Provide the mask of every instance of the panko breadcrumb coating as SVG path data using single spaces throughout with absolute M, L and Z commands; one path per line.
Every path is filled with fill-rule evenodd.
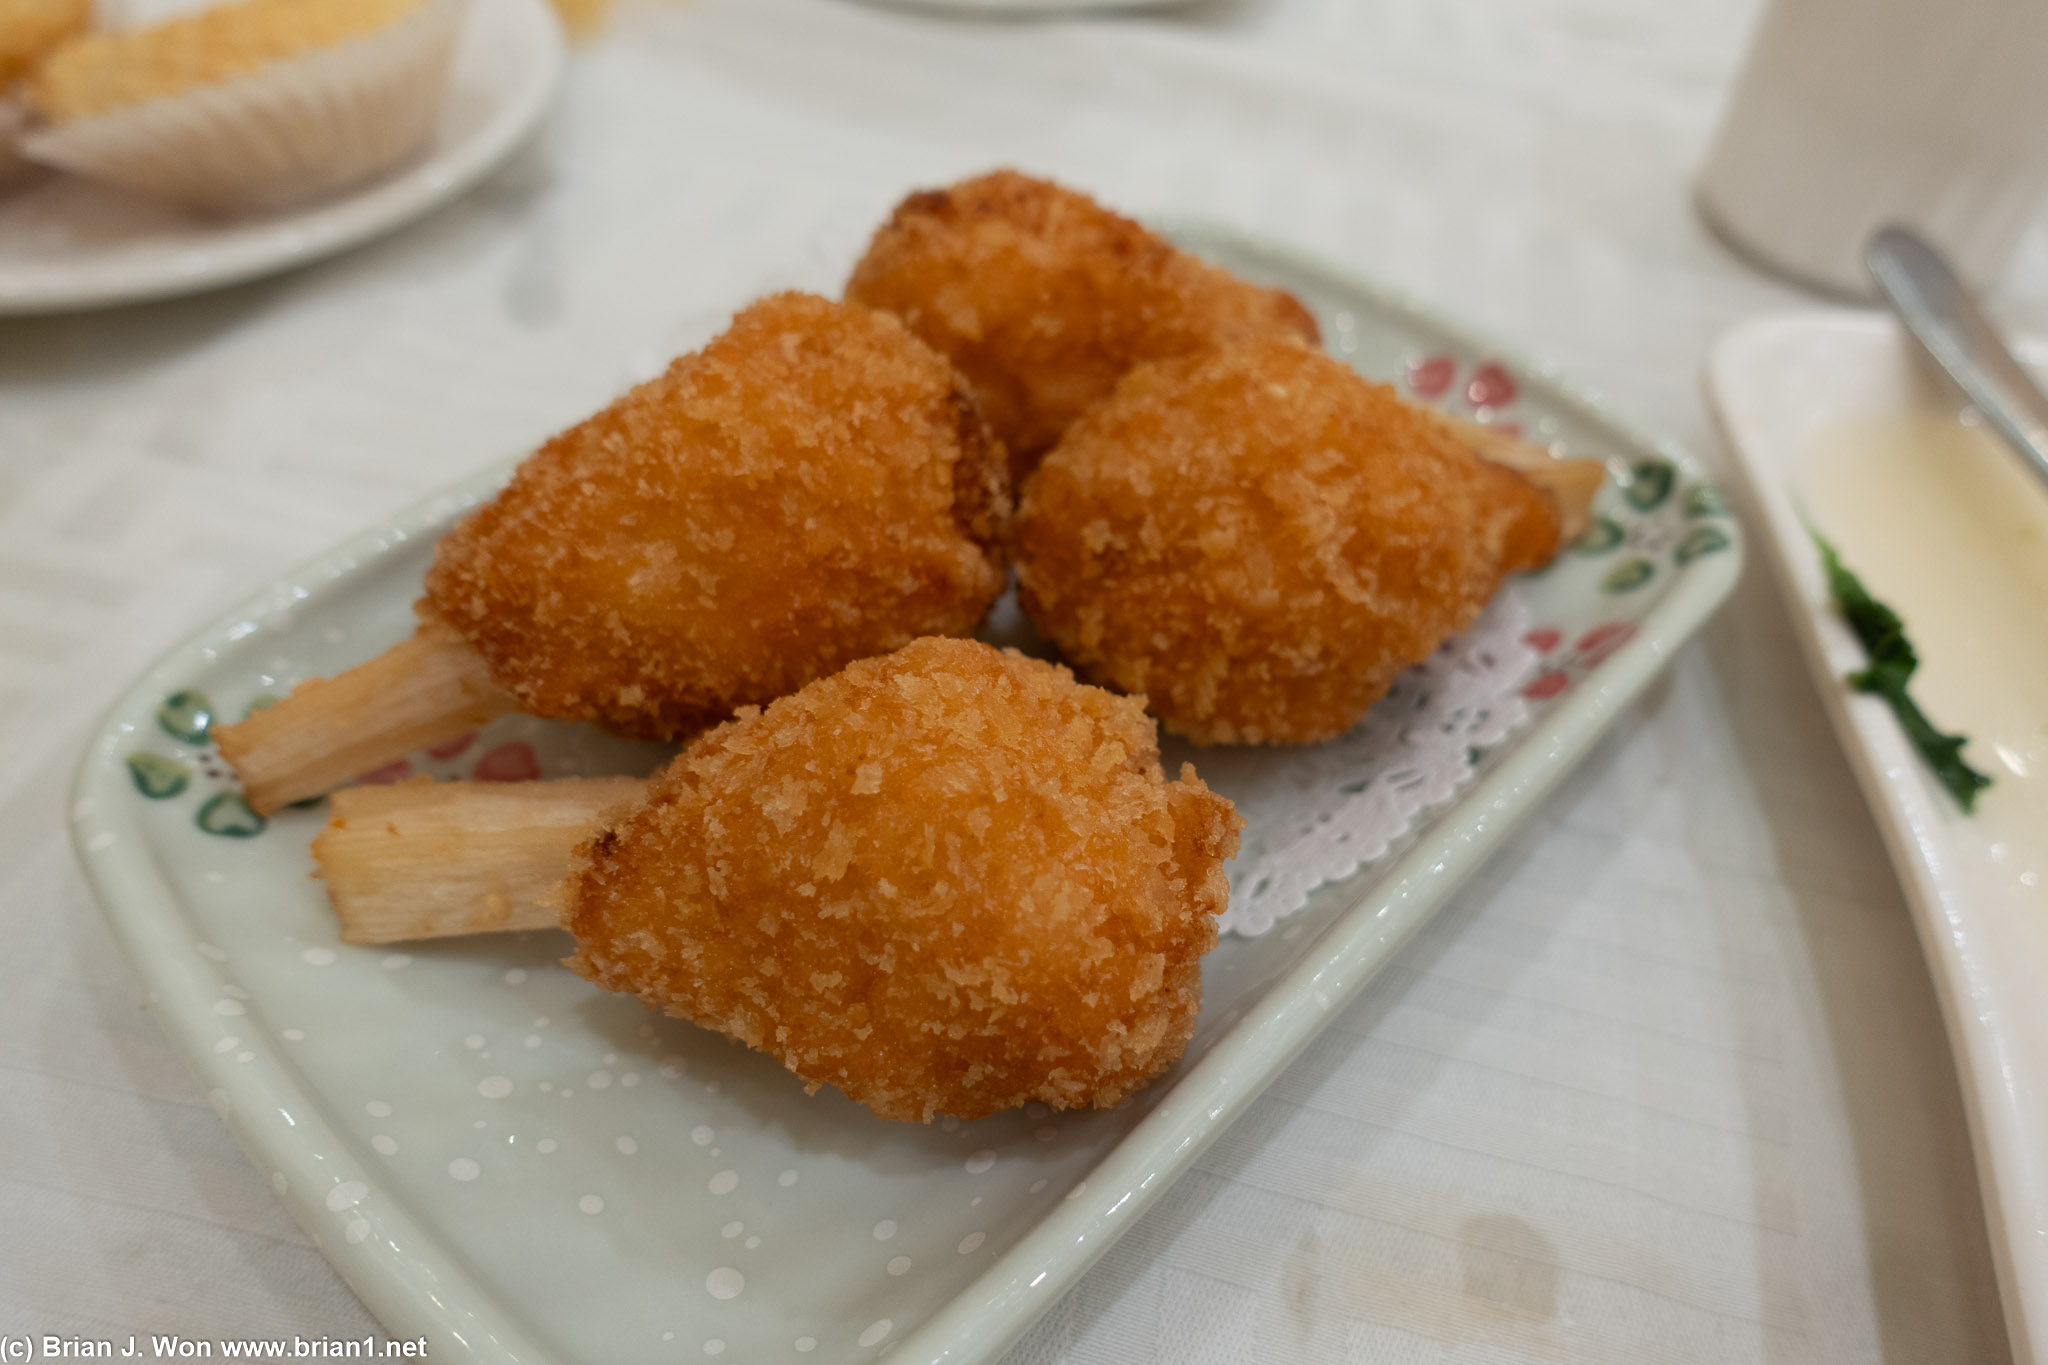
M 766 703 L 861 657 L 889 652 L 922 635 L 971 633 L 1005 582 L 999 546 L 1011 512 L 1002 458 L 945 361 L 885 315 L 803 294 L 781 294 L 751 305 L 721 337 L 548 443 L 521 465 L 504 491 L 444 536 L 427 577 L 421 616 L 450 624 L 484 656 L 493 680 L 535 716 L 597 720 L 625 734 L 673 739 L 727 718 L 737 706 Z
M 29 72 L 52 50 L 89 27 L 92 19 L 92 0 L 0 0 L 0 95 Z
M 67 122 L 225 82 L 279 62 L 375 32 L 421 8 L 425 0 L 234 0 L 157 25 L 103 32 L 71 40 L 51 55 L 29 86 L 29 101 L 52 122 Z
M 1024 491 L 1014 549 L 1024 610 L 1085 678 L 1143 696 L 1166 729 L 1205 743 L 1309 743 L 1348 731 L 1399 675 L 1473 620 L 1507 574 L 1543 563 L 1556 550 L 1560 518 L 1550 496 L 1519 475 L 1478 458 L 1444 428 L 1339 362 L 1300 343 L 1268 340 L 1139 368 L 1047 457 Z
M 968 640 L 924 639 L 884 658 L 867 660 L 700 737 L 652 782 L 647 801 L 583 847 L 565 890 L 564 924 L 578 939 L 572 966 L 587 978 L 764 1050 L 809 1084 L 835 1086 L 886 1119 L 974 1118 L 1039 1099 L 1056 1108 L 1113 1105 L 1171 1064 L 1190 1038 L 1200 998 L 1199 959 L 1214 944 L 1241 820 L 1184 765 L 1178 782 L 1163 779 L 1153 724 L 1137 702 L 1077 683 L 1066 669 Z
M 1282 334 L 1317 340 L 1316 321 L 1291 294 L 1252 285 L 1187 253 L 1077 192 L 1006 170 L 907 198 L 878 232 L 847 283 L 846 298 L 894 313 L 961 371 L 988 421 L 1009 450 L 1016 485 L 1082 412 L 1104 398 L 1133 365 L 1258 336 Z

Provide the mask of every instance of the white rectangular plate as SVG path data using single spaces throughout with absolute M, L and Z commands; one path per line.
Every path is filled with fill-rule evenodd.
M 2031 530 L 2048 551 L 2048 499 L 1989 437 L 1942 451 L 1941 475 L 1902 499 L 1904 468 L 1887 435 L 1916 429 L 1957 438 L 1956 403 L 1918 364 L 1909 339 L 1886 316 L 1831 311 L 1772 318 L 1740 326 L 1718 342 L 1708 365 L 1709 391 L 1759 516 L 1763 539 L 1817 685 L 1875 816 L 1912 907 L 1956 1056 L 2015 1359 L 2048 1362 L 2048 839 L 2038 762 L 2048 755 L 2048 674 L 2013 665 L 2012 650 L 2048 660 L 2048 600 L 2006 595 L 2010 582 L 1972 591 L 1969 539 L 2000 518 Z M 1914 693 L 1938 727 L 1972 734 L 1968 758 L 1995 778 L 1968 817 L 1932 777 L 1883 701 L 1851 691 L 1841 679 L 1867 660 L 1833 604 L 1807 523 L 1837 544 L 1848 567 L 1901 614 L 1922 658 Z M 2031 733 L 1998 750 L 2000 701 L 1978 701 L 1986 689 L 2042 699 Z
M 1318 314 L 1333 352 L 1412 390 L 1609 461 L 1613 475 L 1588 538 L 1522 586 L 1542 660 L 1527 729 L 1486 756 L 1472 784 L 1407 841 L 1258 940 L 1228 940 L 1205 961 L 1206 1008 L 1186 1059 L 1167 1077 L 1115 1112 L 1052 1116 L 1032 1111 L 926 1128 L 881 1122 L 830 1091 L 812 1098 L 768 1059 L 594 989 L 558 966 L 568 941 L 557 933 L 444 942 L 395 953 L 340 946 L 306 852 L 321 813 L 291 810 L 260 829 L 239 802 L 194 714 L 201 704 L 236 718 L 256 696 L 363 660 L 404 634 L 434 538 L 505 476 L 494 469 L 310 564 L 175 649 L 116 704 L 83 758 L 76 784 L 73 833 L 89 877 L 171 1036 L 199 1074 L 231 1130 L 354 1289 L 397 1337 L 428 1336 L 437 1359 L 620 1364 L 719 1355 L 746 1361 L 988 1361 L 1072 1285 L 1537 804 L 1722 600 L 1739 573 L 1740 531 L 1684 453 L 1636 434 L 1550 375 L 1381 291 L 1276 250 L 1190 230 L 1188 244 L 1252 276 L 1293 288 Z M 415 757 L 414 768 L 441 776 L 648 769 L 652 755 L 573 728 L 510 717 L 459 754 Z

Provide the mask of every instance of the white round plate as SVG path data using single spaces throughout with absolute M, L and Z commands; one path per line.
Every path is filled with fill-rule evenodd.
M 199 219 L 167 206 L 69 176 L 55 175 L 28 188 L 0 195 L 0 316 L 54 313 L 187 295 L 295 268 L 355 246 L 440 207 L 490 173 L 529 134 L 549 105 L 561 69 L 563 42 L 559 24 L 547 0 L 473 0 L 437 129 L 427 151 L 404 168 L 343 196 L 288 210 L 224 220 Z

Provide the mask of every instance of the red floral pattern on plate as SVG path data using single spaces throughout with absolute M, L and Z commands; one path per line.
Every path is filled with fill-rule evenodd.
M 1412 391 L 1426 399 L 1440 398 L 1450 390 L 1455 380 L 1457 367 L 1455 359 L 1448 354 L 1436 354 L 1410 363 L 1408 369 L 1408 382 Z
M 1595 667 L 1634 638 L 1637 632 L 1635 625 L 1625 621 L 1614 621 L 1594 628 L 1583 635 L 1576 644 L 1578 668 L 1587 669 Z
M 476 731 L 470 731 L 452 740 L 437 746 L 430 747 L 425 751 L 434 759 L 444 761 L 457 757 L 468 750 L 475 742 L 478 736 Z
M 540 777 L 541 771 L 537 756 L 531 744 L 525 741 L 515 740 L 499 744 L 486 752 L 478 759 L 474 772 L 475 781 L 512 782 L 533 780 Z
M 1517 388 L 1512 378 L 1499 363 L 1488 361 L 1475 370 L 1466 387 L 1465 394 L 1467 402 L 1474 408 L 1498 408 L 1512 403 L 1517 395 Z
M 1526 632 L 1524 642 L 1544 657 L 1544 670 L 1523 688 L 1522 696 L 1532 700 L 1545 700 L 1561 695 L 1580 677 L 1594 669 L 1636 637 L 1637 629 L 1635 623 L 1617 620 L 1604 623 L 1582 633 L 1561 656 L 1556 658 L 1565 641 L 1565 631 L 1555 627 L 1542 627 Z

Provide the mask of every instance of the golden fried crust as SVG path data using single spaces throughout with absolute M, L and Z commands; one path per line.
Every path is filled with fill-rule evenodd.
M 269 66 L 384 29 L 422 7 L 423 0 L 228 0 L 154 24 L 113 28 L 65 43 L 37 70 L 27 93 L 31 103 L 52 122 L 68 122 L 222 83 Z
M 810 296 L 786 293 L 752 305 L 717 340 L 547 444 L 521 466 L 504 492 L 444 536 L 427 579 L 421 614 L 443 618 L 483 653 L 494 679 L 537 716 L 598 720 L 624 733 L 672 739 L 724 719 L 738 706 L 769 702 L 860 657 L 884 653 L 922 635 L 971 633 L 1005 581 L 999 546 L 1011 515 L 1004 460 L 943 360 L 887 316 Z
M 1388 388 L 1369 383 L 1341 363 L 1296 342 L 1261 341 L 1136 369 L 1049 454 L 1025 490 L 1014 549 L 1024 609 L 1084 677 L 1141 695 L 1166 728 L 1201 742 L 1307 743 L 1349 730 L 1398 675 L 1471 622 L 1508 573 L 1543 562 L 1555 550 L 1559 518 L 1550 497 L 1515 473 L 1481 460 Z
M 1066 669 L 972 641 L 925 638 L 885 658 L 867 660 L 700 737 L 654 780 L 645 803 L 584 846 L 565 890 L 565 923 L 579 943 L 570 965 L 596 983 L 725 1033 L 771 1055 L 811 1085 L 833 1084 L 886 1119 L 974 1118 L 1038 1099 L 1056 1108 L 1113 1105 L 1181 1055 L 1201 999 L 1199 965 L 1229 895 L 1221 864 L 1235 852 L 1240 819 L 1185 766 L 1178 782 L 1163 780 L 1153 724 L 1136 702 L 1076 683 Z
M 91 0 L 0 0 L 0 96 L 18 79 L 29 74 L 54 48 L 88 28 L 92 15 Z
M 1001 171 L 942 190 L 913 194 L 877 233 L 848 283 L 846 298 L 894 313 L 956 365 L 1010 456 L 1015 484 L 1083 411 L 1103 399 L 1131 366 L 1255 336 L 1282 333 L 1317 340 L 1315 320 L 1292 295 L 1251 285 L 1176 248 L 1083 195 L 1012 171 Z

